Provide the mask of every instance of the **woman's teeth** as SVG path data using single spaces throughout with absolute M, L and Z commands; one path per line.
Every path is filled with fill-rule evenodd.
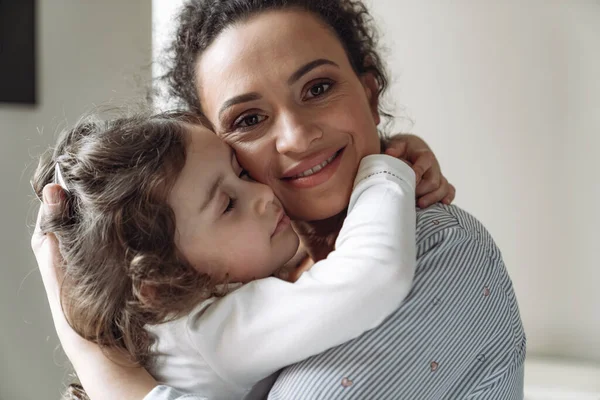
M 316 166 L 309 169 L 294 177 L 293 179 L 305 177 L 310 176 L 317 173 L 334 160 L 338 154 L 338 152 L 336 152 L 336 153 L 326 160 Z

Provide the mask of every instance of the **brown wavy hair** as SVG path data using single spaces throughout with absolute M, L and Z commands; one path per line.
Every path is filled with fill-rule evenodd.
M 381 100 L 388 86 L 388 75 L 378 49 L 378 35 L 373 19 L 364 3 L 357 0 L 190 0 L 183 7 L 178 18 L 178 28 L 167 58 L 167 72 L 162 78 L 169 88 L 169 94 L 180 101 L 180 105 L 196 113 L 202 113 L 202 101 L 198 98 L 195 68 L 198 59 L 223 30 L 237 23 L 242 22 L 260 13 L 273 10 L 290 9 L 304 10 L 311 13 L 321 20 L 334 32 L 341 43 L 356 74 L 360 76 L 366 73 L 372 73 L 378 84 L 379 110 L 380 115 L 391 118 L 391 114 L 386 111 Z
M 61 289 L 61 306 L 70 325 L 82 337 L 101 346 L 123 350 L 133 362 L 146 368 L 150 362 L 150 348 L 154 340 L 144 328 L 145 324 L 156 324 L 181 316 L 201 301 L 216 294 L 216 283 L 190 266 L 175 246 L 175 216 L 166 199 L 175 180 L 185 164 L 186 154 L 186 125 L 203 123 L 198 117 L 187 113 L 171 113 L 155 115 L 140 115 L 104 120 L 94 117 L 86 117 L 73 128 L 62 133 L 55 147 L 42 156 L 31 183 L 40 200 L 45 185 L 53 183 L 57 164 L 62 174 L 66 194 L 62 212 L 42 221 L 41 230 L 56 234 L 63 259 L 64 279 Z

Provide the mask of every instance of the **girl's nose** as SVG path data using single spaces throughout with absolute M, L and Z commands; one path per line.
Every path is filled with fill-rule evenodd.
M 272 203 L 274 202 L 275 197 L 274 193 L 270 187 L 266 185 L 260 183 L 254 182 L 247 183 L 252 186 L 250 195 L 252 196 L 252 203 L 255 211 L 259 214 L 264 214 Z

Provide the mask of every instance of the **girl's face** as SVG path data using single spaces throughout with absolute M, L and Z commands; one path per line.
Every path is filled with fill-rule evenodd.
M 167 201 L 174 211 L 177 229 L 176 246 L 196 270 L 222 280 L 227 276 L 230 282 L 246 282 L 271 275 L 294 255 L 298 246 L 298 239 L 279 201 L 269 187 L 250 180 L 238 163 L 232 149 L 206 128 L 192 125 L 188 131 L 188 141 L 185 166 L 178 176 Z
M 233 147 L 242 166 L 247 169 L 253 178 L 270 186 L 281 201 L 292 218 L 303 220 L 319 220 L 334 216 L 346 208 L 359 162 L 364 156 L 381 152 L 376 126 L 380 122 L 377 110 L 377 83 L 370 73 L 359 78 L 352 68 L 342 45 L 333 32 L 310 13 L 295 10 L 263 12 L 247 21 L 230 27 L 221 33 L 198 61 L 196 67 L 199 94 L 206 114 L 213 124 L 218 135 Z

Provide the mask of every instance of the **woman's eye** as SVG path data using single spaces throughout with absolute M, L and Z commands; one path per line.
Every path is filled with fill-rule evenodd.
M 319 83 L 314 85 L 308 90 L 307 97 L 311 98 L 318 97 L 322 95 L 330 89 L 332 85 L 332 83 L 326 82 L 321 82 Z
M 231 212 L 235 207 L 236 203 L 236 200 L 232 198 L 229 198 L 229 201 L 224 211 L 224 214 Z
M 252 115 L 247 115 L 240 118 L 234 124 L 236 128 L 245 128 L 253 126 L 258 124 L 266 119 L 266 117 L 261 115 L 255 114 L 250 114 Z

